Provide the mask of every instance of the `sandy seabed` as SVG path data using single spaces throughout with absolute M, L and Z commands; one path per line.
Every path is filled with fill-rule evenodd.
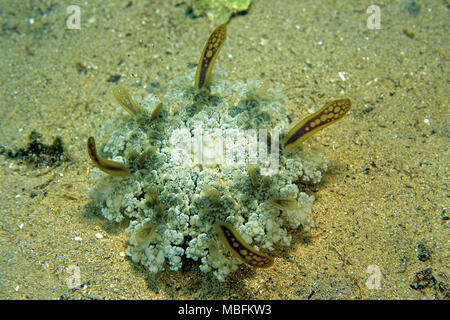
M 276 262 L 271 269 L 254 269 L 244 266 L 222 284 L 210 275 L 201 273 L 194 261 L 179 272 L 169 271 L 152 276 L 126 257 L 125 225 L 115 225 L 94 214 L 85 193 L 91 185 L 88 175 L 93 166 L 86 153 L 86 138 L 99 133 L 101 125 L 117 110 L 111 89 L 119 83 L 135 95 L 163 94 L 170 79 L 194 71 L 203 45 L 214 26 L 206 17 L 192 18 L 184 1 L 156 1 L 136 1 L 94 2 L 80 6 L 80 30 L 67 28 L 69 1 L 5 1 L 0 4 L 0 88 L 0 145 L 16 150 L 27 146 L 29 134 L 35 129 L 49 145 L 58 135 L 63 140 L 68 160 L 54 167 L 38 167 L 0 154 L 0 299 L 448 299 L 449 252 L 448 247 L 449 100 L 448 71 L 449 58 L 448 1 L 422 1 L 414 7 L 414 1 L 377 2 L 381 13 L 380 29 L 368 28 L 368 1 L 305 1 L 285 0 L 273 8 L 274 1 L 254 0 L 249 12 L 232 18 L 228 24 L 227 40 L 216 62 L 216 69 L 226 70 L 232 80 L 260 79 L 270 86 L 282 88 L 288 97 L 293 122 L 337 98 L 350 97 L 354 107 L 343 120 L 308 139 L 303 146 L 323 152 L 330 161 L 330 168 L 319 185 L 300 185 L 301 189 L 317 198 L 313 206 L 315 226 L 310 232 L 295 231 L 291 248 L 278 248 L 273 253 Z M 75 270 L 80 273 L 81 289 L 70 289 Z

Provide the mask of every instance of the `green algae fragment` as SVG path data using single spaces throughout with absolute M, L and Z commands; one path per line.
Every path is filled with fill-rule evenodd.
M 233 14 L 246 11 L 249 7 L 251 3 L 251 0 L 191 0 L 190 7 L 193 11 L 193 16 L 202 16 L 206 15 L 210 21 L 220 24 L 227 23 Z

